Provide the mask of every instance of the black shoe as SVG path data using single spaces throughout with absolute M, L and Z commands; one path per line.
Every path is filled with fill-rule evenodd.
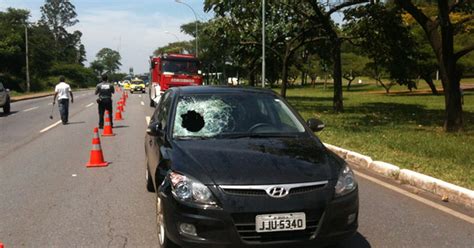
M 99 129 L 103 129 L 103 127 L 101 126 L 99 126 Z

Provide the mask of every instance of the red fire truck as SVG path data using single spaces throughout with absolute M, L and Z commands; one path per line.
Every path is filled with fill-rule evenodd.
M 186 54 L 163 54 L 159 56 L 150 58 L 150 81 L 149 88 L 150 106 L 154 107 L 159 100 L 162 93 L 171 87 L 202 85 L 203 79 L 199 72 L 199 60 L 192 55 Z

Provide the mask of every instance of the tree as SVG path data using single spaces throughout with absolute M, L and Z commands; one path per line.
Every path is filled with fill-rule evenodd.
M 458 28 L 471 21 L 474 20 L 474 16 L 472 14 L 452 24 L 450 13 L 465 12 L 471 12 L 474 8 L 471 1 L 457 0 L 458 1 L 437 0 L 437 12 L 434 17 L 430 16 L 414 4 L 412 0 L 394 0 L 398 5 L 410 14 L 423 29 L 436 57 L 439 69 L 445 97 L 445 113 L 444 130 L 448 132 L 463 131 L 463 117 L 460 86 L 460 80 L 462 75 L 458 63 L 459 60 L 474 49 L 473 43 L 460 49 L 456 53 L 454 50 L 454 37 Z
M 367 57 L 361 56 L 354 53 L 343 53 L 341 54 L 342 62 L 342 74 L 344 79 L 348 80 L 347 90 L 349 91 L 350 89 L 351 84 L 356 78 L 357 77 L 362 76 L 365 71 L 366 66 L 369 61 Z
M 275 55 L 280 65 L 282 83 L 281 86 L 281 95 L 285 98 L 288 81 L 288 70 L 293 64 L 292 58 L 296 52 L 306 44 L 313 42 L 319 38 L 320 34 L 317 26 L 310 23 L 306 15 L 296 14 L 299 12 L 305 12 L 308 6 L 304 2 L 292 0 L 271 1 L 266 8 L 266 36 L 265 45 L 268 50 Z M 237 30 L 236 38 L 240 41 L 240 45 L 251 47 L 254 51 L 254 57 L 261 53 L 261 46 L 262 42 L 260 34 L 262 29 L 260 20 L 262 7 L 260 1 L 228 2 L 213 0 L 207 0 L 205 3 L 205 10 L 214 10 L 217 16 L 224 18 L 229 18 L 230 30 Z
M 66 38 L 67 33 L 66 28 L 73 26 L 78 23 L 78 20 L 76 19 L 77 15 L 75 11 L 75 6 L 68 0 L 46 0 L 44 5 L 41 7 L 41 11 L 42 15 L 40 21 L 42 23 L 48 26 L 53 33 L 55 41 L 57 42 L 61 39 Z
M 338 28 L 331 19 L 331 15 L 345 8 L 363 3 L 370 2 L 367 0 L 350 0 L 346 1 L 340 2 L 336 4 L 331 3 L 329 7 L 316 1 L 309 1 L 313 14 L 308 18 L 316 25 L 322 25 L 322 29 L 325 31 L 325 34 L 328 38 L 331 49 L 330 51 L 332 56 L 334 88 L 333 105 L 333 110 L 336 112 L 342 112 L 344 108 L 343 107 L 342 78 L 341 53 L 341 46 L 343 41 L 342 37 L 340 37 Z M 326 2 L 330 3 L 331 1 Z
M 353 38 L 351 43 L 362 48 L 361 52 L 373 61 L 368 64 L 373 76 L 377 81 L 388 93 L 391 87 L 397 83 L 401 85 L 407 85 L 409 89 L 417 86 L 412 79 L 417 71 L 417 67 L 415 59 L 416 53 L 416 44 L 407 27 L 405 26 L 401 17 L 399 9 L 388 7 L 383 3 L 360 6 L 345 11 L 345 19 L 347 22 L 344 26 L 344 30 L 347 35 Z M 386 72 L 391 82 L 387 84 L 383 83 L 382 78 L 383 72 Z
M 6 87 L 17 90 L 23 90 L 24 88 L 20 84 L 25 78 L 25 74 L 23 69 L 25 65 L 25 30 L 25 24 L 27 21 L 30 14 L 27 10 L 9 8 L 4 12 L 0 12 L 0 79 L 6 83 Z
M 106 72 L 111 73 L 115 73 L 116 70 L 119 70 L 120 66 L 122 65 L 120 61 L 121 57 L 120 53 L 116 51 L 109 48 L 103 48 L 97 53 L 96 57 L 96 61 L 92 63 L 94 63 L 95 69 L 98 69 L 97 64 L 100 64 Z
M 82 33 L 78 31 L 73 32 L 72 34 L 68 33 L 67 28 L 71 27 L 79 22 L 76 18 L 75 6 L 68 0 L 46 0 L 45 4 L 41 8 L 42 15 L 40 20 L 40 24 L 47 26 L 52 32 L 54 39 L 53 47 L 56 54 L 56 60 L 62 60 L 59 62 L 72 63 L 72 62 L 79 63 L 79 58 L 80 40 Z

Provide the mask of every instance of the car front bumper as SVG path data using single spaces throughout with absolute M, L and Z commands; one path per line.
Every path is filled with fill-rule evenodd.
M 165 219 L 167 230 L 167 237 L 182 247 L 205 248 L 262 247 L 279 247 L 315 245 L 325 245 L 335 243 L 351 237 L 356 233 L 358 225 L 358 191 L 356 190 L 342 197 L 326 200 L 317 204 L 314 200 L 307 201 L 309 204 L 302 203 L 297 197 L 291 205 L 284 202 L 278 205 L 273 203 L 265 204 L 252 203 L 251 199 L 247 202 L 243 201 L 246 206 L 241 205 L 242 201 L 234 207 L 228 208 L 224 206 L 218 209 L 204 209 L 185 205 L 174 199 L 170 192 L 165 190 L 160 193 L 164 205 Z M 255 228 L 255 218 L 256 214 L 285 213 L 305 211 L 307 224 L 306 230 L 263 233 L 256 233 Z M 197 237 L 180 232 L 179 224 L 193 224 L 196 228 Z M 300 208 L 294 208 L 297 204 Z

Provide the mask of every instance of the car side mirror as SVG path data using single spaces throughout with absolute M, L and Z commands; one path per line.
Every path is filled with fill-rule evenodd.
M 161 128 L 161 124 L 156 122 L 155 123 L 151 123 L 146 130 L 146 131 L 148 135 L 157 137 L 158 136 L 162 136 L 164 133 L 163 129 Z
M 321 120 L 313 118 L 311 118 L 307 120 L 307 124 L 312 131 L 314 132 L 318 132 L 324 129 L 325 125 Z

